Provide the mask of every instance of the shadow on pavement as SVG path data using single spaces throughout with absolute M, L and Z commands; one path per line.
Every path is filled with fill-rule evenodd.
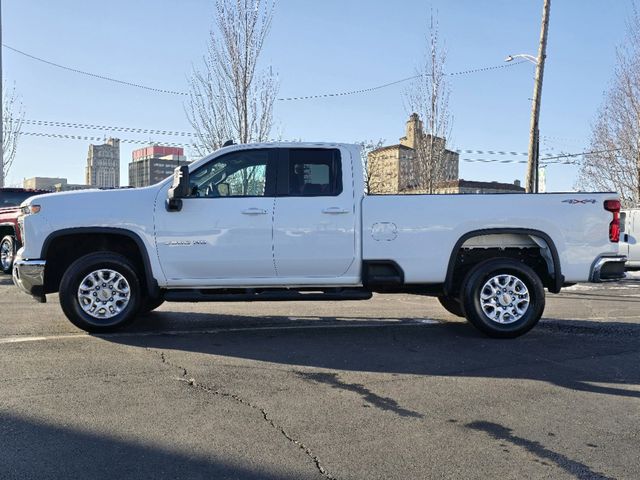
M 202 479 L 230 478 L 280 480 L 291 479 L 295 477 L 275 475 L 267 471 L 254 470 L 247 466 L 235 465 L 220 459 L 186 454 L 99 434 L 84 432 L 67 427 L 53 426 L 13 415 L 0 414 L 0 477 L 4 479 L 73 479 L 175 479 L 179 478 Z
M 484 432 L 496 440 L 507 442 L 511 444 L 525 449 L 532 454 L 540 459 L 546 460 L 553 463 L 575 477 L 582 479 L 605 480 L 613 480 L 612 478 L 603 475 L 590 469 L 587 465 L 571 459 L 561 454 L 548 449 L 538 442 L 519 437 L 513 434 L 512 430 L 499 424 L 485 421 L 475 421 L 464 426 L 473 430 Z M 547 463 L 541 460 L 541 463 L 545 464 Z
M 99 336 L 105 341 L 148 348 L 173 350 L 340 371 L 375 372 L 405 374 L 538 380 L 577 391 L 640 398 L 640 324 L 546 319 L 524 336 L 510 340 L 497 340 L 484 337 L 468 324 L 460 322 L 420 325 L 413 319 L 397 319 L 395 323 L 375 325 L 370 319 L 360 318 L 310 317 L 293 320 L 288 317 L 249 317 L 195 313 L 157 312 L 124 333 Z M 325 375 L 306 379 L 358 392 L 366 397 L 367 393 L 356 384 L 339 384 L 339 379 Z M 170 325 L 177 333 L 166 330 L 166 318 L 172 318 Z M 359 328 L 335 328 L 356 325 L 363 322 Z M 385 399 L 377 399 L 379 405 L 385 405 Z M 194 334 L 185 334 L 190 328 Z
M 12 277 L 10 275 L 2 274 L 0 272 L 0 285 L 13 285 Z

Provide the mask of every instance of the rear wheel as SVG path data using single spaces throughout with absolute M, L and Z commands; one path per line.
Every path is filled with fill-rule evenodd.
M 438 296 L 438 300 L 445 310 L 454 315 L 460 317 L 465 317 L 465 315 L 460 300 L 456 298 L 447 296 Z
M 7 234 L 0 242 L 0 270 L 4 273 L 11 273 L 12 268 L 15 255 L 15 240 L 13 236 Z
M 544 287 L 538 275 L 528 266 L 510 259 L 496 259 L 481 263 L 470 271 L 463 284 L 461 299 L 466 318 L 476 327 L 489 336 L 497 338 L 513 338 L 524 334 L 536 325 L 543 313 L 545 304 Z
M 60 304 L 65 314 L 75 326 L 92 333 L 111 332 L 121 328 L 132 321 L 136 316 L 140 307 L 141 299 L 140 280 L 131 262 L 125 256 L 104 252 L 99 252 L 86 255 L 73 262 L 63 275 L 59 290 Z

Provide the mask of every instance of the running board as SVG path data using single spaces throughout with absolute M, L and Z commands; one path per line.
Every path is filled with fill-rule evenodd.
M 164 291 L 164 300 L 174 302 L 240 302 L 263 301 L 317 301 L 366 300 L 372 298 L 372 292 L 364 289 L 329 289 L 324 291 L 312 290 L 308 291 L 290 290 L 272 290 L 238 289 L 229 290 L 225 289 L 170 289 Z

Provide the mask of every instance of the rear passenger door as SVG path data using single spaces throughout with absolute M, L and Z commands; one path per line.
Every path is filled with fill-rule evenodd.
M 345 276 L 354 262 L 356 255 L 356 221 L 353 184 L 351 180 L 351 160 L 348 152 L 335 148 L 290 148 L 280 150 L 278 165 L 277 194 L 274 211 L 274 260 L 278 277 L 308 277 L 339 278 Z

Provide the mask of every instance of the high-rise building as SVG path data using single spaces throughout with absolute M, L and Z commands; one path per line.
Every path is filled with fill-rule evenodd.
M 132 160 L 129 164 L 129 185 L 136 187 L 142 187 L 151 185 L 159 182 L 172 175 L 173 172 L 176 167 L 188 164 L 183 148 L 154 145 L 132 151 Z
M 88 153 L 86 171 L 86 184 L 100 188 L 116 188 L 120 186 L 120 140 L 116 138 L 108 138 L 105 144 L 99 145 L 90 144 Z

